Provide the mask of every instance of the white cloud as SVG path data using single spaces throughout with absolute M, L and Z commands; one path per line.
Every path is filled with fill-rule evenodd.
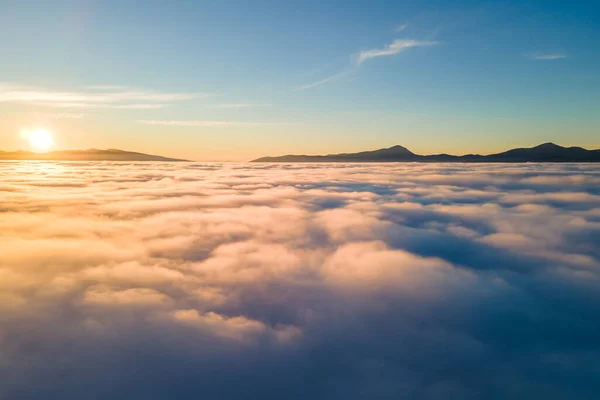
M 406 24 L 401 24 L 396 26 L 395 30 L 397 31 L 401 31 L 405 30 L 408 26 L 408 24 L 404 23 Z
M 416 47 L 433 46 L 439 44 L 439 42 L 433 41 L 405 40 L 403 39 L 399 39 L 384 48 L 380 49 L 374 49 L 362 51 L 357 58 L 357 63 L 360 64 L 365 61 L 369 59 L 378 57 L 395 55 L 408 49 Z

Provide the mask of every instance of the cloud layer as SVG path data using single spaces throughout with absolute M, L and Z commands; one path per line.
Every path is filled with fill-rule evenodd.
M 307 398 L 320 399 L 444 399 L 563 398 L 596 399 L 600 389 L 600 321 L 600 168 L 592 165 L 471 165 L 453 164 L 287 165 L 192 163 L 4 163 L 0 163 L 0 370 L 2 399 L 78 399 L 82 398 L 177 399 Z

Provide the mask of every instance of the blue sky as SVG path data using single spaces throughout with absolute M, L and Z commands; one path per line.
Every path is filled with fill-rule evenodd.
M 268 154 L 342 152 L 402 144 L 417 152 L 489 152 L 548 141 L 599 148 L 600 104 L 600 12 L 594 2 L 508 1 L 309 1 L 274 1 L 38 1 L 0 2 L 0 52 L 2 59 L 0 66 L 0 149 L 23 148 L 18 135 L 23 128 L 40 127 L 53 131 L 57 148 L 114 147 L 164 153 L 204 160 L 240 160 Z

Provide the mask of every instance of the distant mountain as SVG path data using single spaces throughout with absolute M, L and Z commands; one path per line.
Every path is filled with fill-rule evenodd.
M 58 151 L 43 153 L 37 153 L 26 151 L 4 152 L 0 150 L 0 160 L 24 160 L 39 161 L 43 160 L 58 161 L 160 161 L 171 162 L 188 161 L 186 160 L 178 159 L 146 154 L 115 149 L 101 150 L 93 149 L 87 150 L 74 150 Z
M 356 153 L 349 153 L 322 155 L 311 156 L 309 155 L 287 155 L 279 157 L 265 157 L 254 160 L 251 162 L 358 162 L 381 161 L 413 161 L 415 157 L 419 157 L 404 147 L 398 145 L 388 148 L 371 151 L 367 151 Z
M 570 147 L 566 148 L 552 143 L 545 143 L 532 148 L 520 148 L 514 149 L 501 153 L 488 156 L 499 161 L 518 162 L 528 161 L 555 162 L 600 161 L 600 150 L 589 150 L 579 147 Z
M 388 148 L 371 151 L 367 151 L 356 153 L 349 153 L 322 155 L 287 155 L 276 157 L 261 157 L 251 162 L 513 162 L 517 163 L 526 162 L 600 162 L 600 150 L 587 150 L 580 147 L 564 147 L 551 143 L 545 143 L 531 148 L 519 148 L 500 153 L 488 155 L 482 155 L 472 154 L 460 156 L 446 154 L 426 155 L 418 155 L 401 146 L 395 146 Z

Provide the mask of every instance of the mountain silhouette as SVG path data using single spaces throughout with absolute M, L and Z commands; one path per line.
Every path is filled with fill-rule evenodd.
M 26 151 L 22 151 L 8 152 L 0 151 L 0 160 L 20 160 L 41 161 L 45 160 L 56 161 L 162 161 L 171 162 L 188 161 L 186 160 L 178 159 L 121 150 L 115 149 L 100 150 L 96 149 L 89 149 L 87 150 L 75 150 L 57 151 L 42 153 L 37 153 Z
M 546 143 L 530 148 L 518 148 L 495 154 L 485 155 L 470 154 L 459 156 L 447 154 L 423 155 L 416 154 L 404 147 L 397 145 L 389 148 L 355 153 L 347 153 L 323 155 L 287 155 L 276 157 L 264 157 L 253 160 L 252 162 L 472 162 L 513 162 L 517 163 L 528 162 L 600 162 L 600 150 L 589 150 L 579 147 L 564 147 L 551 143 Z

